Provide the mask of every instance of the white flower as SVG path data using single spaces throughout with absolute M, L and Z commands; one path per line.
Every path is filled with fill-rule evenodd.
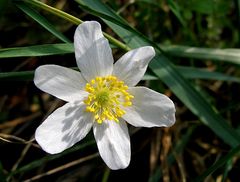
M 35 72 L 34 83 L 39 89 L 67 102 L 66 104 L 55 111 L 37 128 L 35 135 L 36 140 L 45 151 L 52 154 L 58 153 L 72 146 L 85 137 L 92 127 L 97 145 L 101 156 L 110 169 L 116 169 L 126 168 L 129 164 L 131 155 L 129 134 L 126 121 L 130 124 L 137 127 L 167 127 L 173 125 L 175 121 L 175 108 L 173 102 L 166 96 L 144 87 L 133 87 L 140 81 L 144 74 L 151 59 L 155 56 L 155 52 L 153 48 L 149 46 L 143 47 L 129 51 L 124 55 L 114 64 L 111 50 L 108 42 L 102 33 L 100 23 L 93 21 L 81 23 L 76 30 L 74 38 L 75 53 L 77 64 L 82 73 L 71 69 L 55 65 L 46 65 L 38 67 Z

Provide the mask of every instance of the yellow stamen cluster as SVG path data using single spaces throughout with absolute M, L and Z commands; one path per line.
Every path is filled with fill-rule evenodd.
M 128 86 L 123 84 L 125 83 L 124 82 L 119 80 L 114 76 L 108 76 L 104 77 L 97 77 L 86 84 L 85 89 L 89 93 L 88 97 L 83 101 L 86 105 L 86 111 L 94 114 L 95 119 L 98 123 L 102 123 L 105 120 L 113 120 L 117 122 L 119 121 L 118 117 L 122 117 L 125 113 L 124 107 L 127 107 L 132 105 L 132 104 L 131 100 L 134 99 L 132 95 L 128 93 Z

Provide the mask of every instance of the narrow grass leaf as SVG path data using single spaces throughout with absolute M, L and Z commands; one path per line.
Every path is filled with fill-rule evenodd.
M 175 0 L 167 0 L 168 5 L 170 9 L 180 22 L 184 27 L 186 27 L 186 23 L 184 19 L 181 14 L 180 9 L 180 8 L 176 2 L 173 1 Z
M 178 66 L 176 68 L 185 78 L 190 79 L 202 79 L 227 81 L 231 82 L 235 82 L 239 83 L 240 81 L 240 79 L 236 77 L 229 76 L 221 73 L 207 71 L 203 69 L 194 68 Z M 34 71 L 19 71 L 17 72 L 4 72 L 0 73 L 0 81 L 33 81 Z M 147 71 L 142 79 L 143 80 L 157 80 L 159 79 L 156 75 L 148 73 Z M 78 68 L 76 67 L 72 68 L 78 70 Z
M 178 45 L 173 45 L 167 46 L 161 45 L 161 47 L 165 52 L 166 53 L 171 56 L 180 57 L 191 58 L 203 60 L 211 60 L 216 61 L 227 62 L 237 64 L 239 65 L 240 63 L 240 49 L 233 49 L 235 48 L 228 49 L 224 49 L 204 48 L 194 47 Z
M 70 43 L 72 42 L 59 31 L 45 18 L 36 11 L 24 3 L 24 2 L 17 1 L 15 2 L 16 6 L 33 19 L 37 22 L 47 30 L 53 34 L 55 36 L 62 41 L 66 43 Z
M 212 80 L 216 80 L 227 81 L 240 83 L 240 78 L 232 76 L 226 75 L 226 74 L 214 71 L 209 71 L 203 68 L 188 67 L 184 66 L 176 66 L 177 69 L 185 78 L 190 79 L 201 79 Z
M 17 72 L 6 72 L 0 73 L 0 81 L 29 81 L 33 80 L 34 72 L 35 71 L 21 71 Z
M 24 47 L 8 48 L 0 49 L 0 58 L 6 58 L 23 57 L 27 57 L 44 56 L 57 55 L 62 54 L 73 53 L 74 51 L 74 49 L 73 44 L 66 43 L 63 43 L 59 44 L 49 44 L 32 46 Z
M 234 158 L 231 158 L 231 159 L 227 161 L 225 167 L 222 178 L 222 182 L 226 182 L 227 180 L 228 175 L 232 168 L 233 168 Z
M 0 16 L 1 18 L 3 14 L 4 16 L 4 12 L 7 11 L 9 2 L 9 0 L 1 0 L 0 3 Z
M 226 162 L 232 159 L 235 155 L 239 154 L 240 150 L 240 145 L 238 145 L 238 146 L 234 148 L 225 156 L 219 160 L 205 171 L 202 175 L 198 177 L 194 180 L 192 181 L 195 182 L 200 182 L 204 181 L 204 179 L 215 171 L 219 168 L 223 166 Z
M 3 165 L 2 167 L 2 163 L 0 160 L 0 182 L 6 182 L 6 180 L 7 182 L 6 177 L 4 173 L 5 173 L 4 170 Z

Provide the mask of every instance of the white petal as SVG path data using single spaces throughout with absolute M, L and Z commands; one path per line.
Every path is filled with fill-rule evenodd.
M 148 64 L 153 57 L 155 56 L 155 52 L 152 46 L 146 46 L 145 47 L 141 47 L 130 51 L 125 54 L 114 64 L 113 73 L 116 77 L 125 82 L 126 85 L 131 86 L 135 86 L 141 79 L 146 71 Z
M 67 68 L 61 66 L 53 65 L 45 65 L 38 67 L 35 72 L 34 81 L 35 85 L 41 90 L 61 99 L 68 102 L 72 102 L 84 100 L 82 99 L 87 96 L 87 92 L 83 91 L 86 82 L 81 75 L 81 73 L 77 71 Z
M 126 107 L 125 112 L 126 110 L 126 114 L 122 116 L 127 122 L 134 126 L 139 127 L 168 127 L 174 124 L 175 122 L 175 107 L 173 102 L 166 96 L 145 87 L 131 87 L 133 88 L 129 88 L 129 91 L 134 97 L 132 101 L 133 105 L 130 107 Z
M 85 108 L 84 104 L 75 105 L 68 103 L 63 106 L 59 108 L 50 115 L 37 129 L 35 133 L 35 138 L 36 140 L 42 148 L 42 149 L 51 154 L 59 153 L 68 148 L 72 146 L 86 136 L 92 126 L 93 121 L 92 114 L 85 112 Z
M 74 38 L 74 40 L 75 54 L 78 66 L 82 73 L 85 79 L 89 81 L 97 76 L 102 76 L 111 75 L 113 68 L 113 61 L 112 52 L 107 39 L 103 37 L 102 31 L 101 30 L 101 26 L 98 22 L 94 21 L 86 21 L 78 26 L 75 33 Z
M 125 122 L 126 121 L 120 120 L 119 124 L 114 121 L 104 121 L 101 125 L 96 122 L 94 123 L 93 128 L 95 139 L 96 140 L 100 155 L 109 168 L 113 169 L 113 170 L 126 168 L 129 164 L 131 155 L 129 134 L 127 126 Z

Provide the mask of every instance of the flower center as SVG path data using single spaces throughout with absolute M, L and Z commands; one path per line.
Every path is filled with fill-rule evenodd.
M 107 104 L 109 100 L 109 94 L 107 90 L 104 90 L 100 91 L 100 92 L 96 94 L 96 99 L 99 103 L 99 104 L 103 106 Z
M 131 100 L 134 99 L 132 95 L 128 93 L 128 86 L 123 84 L 125 83 L 124 82 L 119 80 L 114 76 L 108 76 L 104 77 L 97 77 L 86 84 L 85 89 L 89 94 L 87 98 L 83 101 L 86 105 L 86 111 L 94 114 L 94 117 L 97 122 L 101 124 L 104 120 L 113 120 L 117 122 L 119 122 L 118 118 L 123 116 L 126 112 L 125 112 L 124 108 L 132 105 L 132 104 Z

